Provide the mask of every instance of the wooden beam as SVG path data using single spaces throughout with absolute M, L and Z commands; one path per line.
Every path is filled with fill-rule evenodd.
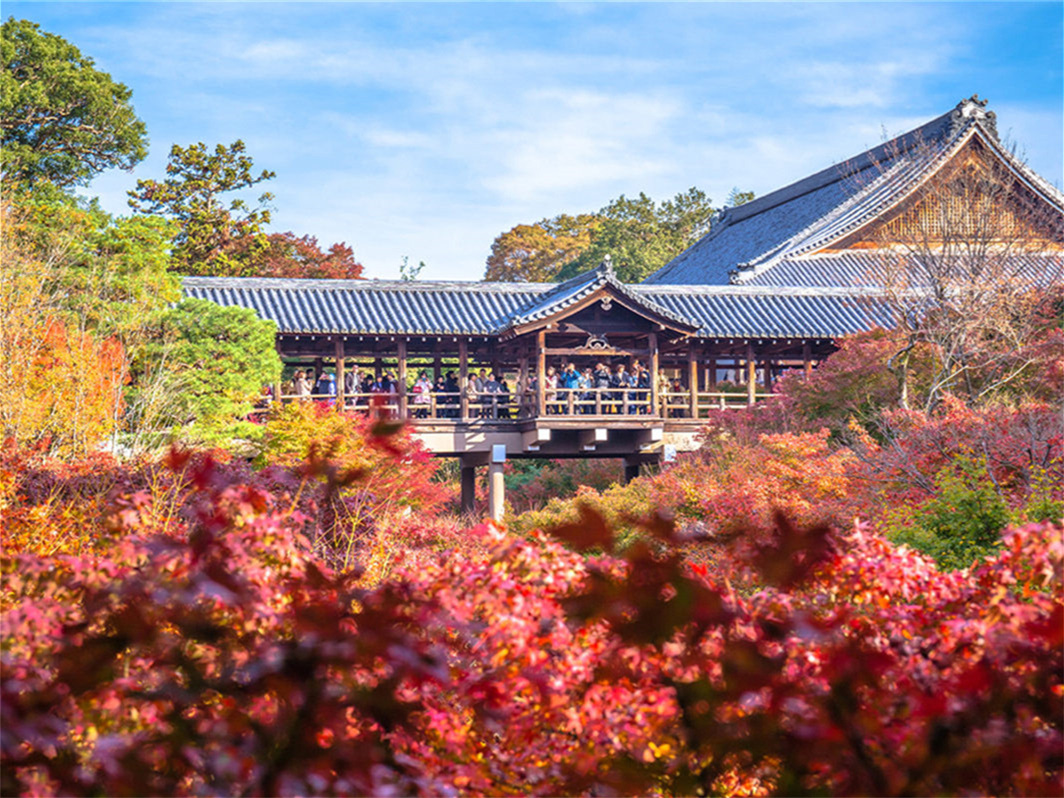
M 696 420 L 699 416 L 698 405 L 699 394 L 698 369 L 698 352 L 693 341 L 689 345 L 687 356 L 690 417 Z
M 648 357 L 652 354 L 650 349 L 622 349 L 618 348 L 596 349 L 581 347 L 561 348 L 553 347 L 544 349 L 545 354 L 549 356 L 581 356 L 604 357 L 632 357 L 639 356 Z

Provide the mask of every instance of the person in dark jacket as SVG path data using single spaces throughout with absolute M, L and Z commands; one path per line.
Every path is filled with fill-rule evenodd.
M 605 403 L 610 398 L 610 394 L 604 390 L 609 388 L 611 384 L 611 376 L 608 368 L 601 362 L 595 364 L 593 375 L 593 387 L 595 390 L 591 398 L 600 397 L 601 403 Z M 607 413 L 611 412 L 610 406 L 606 404 L 602 404 L 602 412 Z
M 611 412 L 616 413 L 621 413 L 625 412 L 624 401 L 626 391 L 617 389 L 629 388 L 629 378 L 624 363 L 618 363 L 615 368 L 614 374 L 610 377 L 610 388 L 615 389 L 610 392 L 610 398 L 613 404 L 611 408 Z

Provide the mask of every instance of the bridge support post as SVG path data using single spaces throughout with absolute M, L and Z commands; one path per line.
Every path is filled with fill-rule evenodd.
M 489 481 L 489 513 L 492 520 L 498 523 L 502 523 L 505 513 L 505 495 L 504 466 L 506 458 L 506 446 L 502 444 L 497 444 L 492 446 L 492 452 L 488 467 Z
M 476 467 L 469 458 L 463 457 L 460 460 L 461 466 L 460 471 L 461 493 L 461 499 L 460 510 L 463 515 L 472 515 L 475 511 Z
M 627 484 L 637 477 L 639 476 L 641 462 L 627 457 L 624 462 L 624 484 Z

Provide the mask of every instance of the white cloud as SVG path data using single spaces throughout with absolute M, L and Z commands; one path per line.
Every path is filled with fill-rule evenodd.
M 152 157 L 133 174 L 109 173 L 92 184 L 110 209 L 120 211 L 136 177 L 160 177 L 170 142 L 245 140 L 258 165 L 276 170 L 276 227 L 315 234 L 324 243 L 347 239 L 374 276 L 394 275 L 403 254 L 429 263 L 424 276 L 478 278 L 494 236 L 515 224 L 565 212 L 596 210 L 618 194 L 644 191 L 659 200 L 696 184 L 721 203 L 733 186 L 764 193 L 850 156 L 947 110 L 961 95 L 944 89 L 946 72 L 976 89 L 996 68 L 980 56 L 989 32 L 963 4 L 750 4 L 494 5 L 196 4 L 99 5 L 98 20 L 76 5 L 82 23 L 64 34 L 135 90 L 135 103 L 147 122 L 154 142 Z M 1030 153 L 1060 173 L 1061 111 L 994 99 L 1004 131 L 1013 128 Z

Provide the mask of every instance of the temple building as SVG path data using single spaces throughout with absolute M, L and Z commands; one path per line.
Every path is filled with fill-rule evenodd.
M 791 369 L 806 374 L 833 351 L 840 336 L 895 323 L 897 307 L 890 297 L 925 290 L 923 254 L 982 236 L 1010 270 L 1033 285 L 1060 281 L 1064 235 L 1064 195 L 1032 171 L 999 141 L 994 113 L 975 96 L 919 128 L 797 182 L 717 215 L 705 237 L 638 285 L 620 283 L 608 260 L 592 271 L 559 284 L 364 280 L 316 280 L 187 277 L 182 283 L 185 296 L 249 308 L 278 325 L 277 348 L 286 366 L 335 371 L 338 388 L 337 405 L 358 408 L 382 400 L 344 389 L 346 374 L 394 373 L 396 385 L 385 409 L 412 422 L 416 434 L 438 455 L 462 458 L 464 505 L 472 507 L 474 467 L 491 466 L 491 516 L 502 516 L 502 462 L 509 457 L 624 457 L 629 476 L 644 464 L 696 446 L 696 434 L 708 410 L 756 403 L 771 396 L 775 380 Z M 549 377 L 571 363 L 579 370 L 622 366 L 645 375 L 639 388 L 566 388 Z M 413 396 L 410 378 L 423 370 L 434 380 L 454 371 L 453 389 Z M 505 393 L 467 389 L 481 369 L 503 377 Z M 285 401 L 295 397 L 280 384 L 272 395 Z

